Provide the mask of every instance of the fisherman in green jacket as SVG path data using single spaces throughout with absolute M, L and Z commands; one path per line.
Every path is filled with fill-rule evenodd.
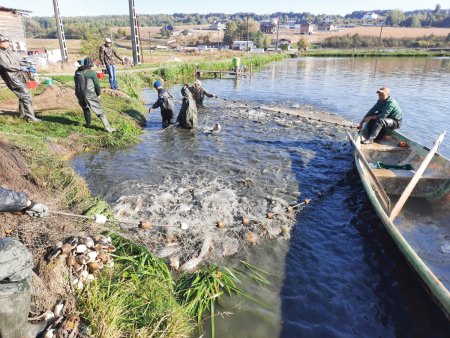
M 361 131 L 362 137 L 362 143 L 367 144 L 372 144 L 383 129 L 399 129 L 402 121 L 402 113 L 397 101 L 390 96 L 390 89 L 387 87 L 381 87 L 377 92 L 379 99 L 377 102 L 369 111 L 361 121 L 358 127 Z M 364 122 L 367 125 L 363 128 Z
M 94 64 L 92 59 L 86 58 L 83 65 L 79 67 L 75 73 L 74 79 L 75 83 L 75 94 L 81 107 L 82 107 L 86 123 L 85 127 L 89 128 L 91 124 L 91 115 L 90 110 L 92 110 L 101 120 L 106 130 L 110 133 L 114 132 L 116 130 L 111 127 L 101 105 L 99 98 L 101 91 L 100 85 L 96 73 L 91 69 Z

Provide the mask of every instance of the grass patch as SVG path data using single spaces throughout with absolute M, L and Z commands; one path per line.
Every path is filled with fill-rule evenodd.
M 311 50 L 299 53 L 297 53 L 297 56 L 303 56 L 326 57 L 429 57 L 446 56 L 450 55 L 450 52 L 445 52 L 431 51 L 410 49 L 390 51 L 366 50 L 350 50 L 331 49 L 317 50 L 311 49 Z
M 184 63 L 168 65 L 160 68 L 153 73 L 169 82 L 174 82 L 185 79 L 191 79 L 195 77 L 195 72 L 198 70 L 214 71 L 223 70 L 227 71 L 232 70 L 233 67 L 231 59 L 212 61 L 207 61 L 196 63 Z M 282 60 L 288 56 L 285 54 L 264 54 L 241 58 L 241 64 L 248 68 L 251 64 L 255 67 L 259 67 L 270 62 Z
M 167 266 L 162 260 L 157 259 L 143 247 L 132 243 L 116 235 L 112 235 L 113 243 L 116 247 L 114 271 L 105 271 L 94 283 L 90 285 L 80 294 L 78 308 L 82 317 L 92 329 L 92 335 L 96 337 L 188 337 L 192 332 L 192 322 L 187 309 L 178 303 L 174 289 L 175 283 Z
M 192 328 L 193 318 L 197 321 L 199 330 L 202 331 L 202 323 L 206 315 L 210 315 L 212 335 L 214 338 L 216 309 L 221 297 L 235 295 L 245 297 L 267 307 L 269 305 L 264 304 L 239 288 L 242 278 L 249 278 L 253 283 L 261 285 L 270 285 L 265 272 L 245 262 L 241 262 L 241 268 L 230 269 L 213 265 L 195 273 L 186 273 L 176 280 L 163 260 L 155 258 L 146 248 L 135 244 L 115 234 L 110 234 L 116 247 L 114 271 L 103 272 L 96 281 L 81 292 L 78 307 L 82 317 L 92 329 L 92 334 L 97 337 L 184 337 L 193 334 Z

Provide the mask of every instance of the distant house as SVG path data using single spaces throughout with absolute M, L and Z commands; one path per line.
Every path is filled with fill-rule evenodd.
M 213 30 L 224 30 L 226 27 L 226 22 L 214 20 L 210 25 L 210 29 Z
M 20 52 L 27 53 L 26 41 L 26 37 L 23 19 L 22 19 L 24 15 L 29 15 L 30 11 L 10 8 L 0 6 L 0 33 L 6 36 L 10 39 L 12 43 L 12 47 L 15 51 Z
M 324 22 L 318 25 L 318 30 L 323 31 L 328 31 L 335 30 L 336 28 L 336 27 L 333 23 L 329 22 Z
M 305 35 L 312 35 L 315 30 L 315 25 L 311 23 L 302 23 L 300 27 L 300 34 Z
M 247 50 L 247 48 L 251 50 L 254 46 L 254 45 L 253 41 L 234 41 L 232 45 L 232 50 L 236 50 L 245 51 Z
M 373 13 L 368 13 L 363 16 L 362 20 L 369 21 L 374 21 L 378 20 L 379 16 L 378 14 L 371 12 Z
M 169 35 L 172 35 L 174 31 L 174 27 L 172 25 L 168 24 L 166 25 L 164 25 L 160 30 L 161 34 L 166 34 L 164 33 L 169 32 Z
M 262 33 L 269 34 L 274 34 L 276 30 L 276 27 L 274 23 L 270 22 L 260 22 L 260 30 Z

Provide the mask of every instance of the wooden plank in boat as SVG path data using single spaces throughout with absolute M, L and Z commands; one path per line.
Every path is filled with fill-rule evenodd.
M 387 152 L 402 151 L 409 151 L 412 149 L 408 147 L 400 147 L 395 145 L 383 144 L 375 142 L 371 144 L 361 144 L 361 150 L 371 150 Z
M 415 172 L 410 170 L 401 170 L 381 169 L 373 169 L 374 174 L 379 178 L 411 178 L 414 176 Z M 441 173 L 431 172 L 426 172 L 422 177 L 422 179 L 438 179 L 443 180 L 450 179 L 450 177 L 446 176 Z

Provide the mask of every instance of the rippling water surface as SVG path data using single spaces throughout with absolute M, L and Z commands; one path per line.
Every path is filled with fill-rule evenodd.
M 191 217 L 191 221 L 213 219 L 218 210 L 232 222 L 243 213 L 251 212 L 262 217 L 276 200 L 294 201 L 293 192 L 303 192 L 300 198 L 312 198 L 312 202 L 293 222 L 292 240 L 277 239 L 261 246 L 245 250 L 238 256 L 270 272 L 273 285 L 268 288 L 247 287 L 268 304 L 268 308 L 239 300 L 237 309 L 233 306 L 235 300 L 223 304 L 222 311 L 236 313 L 217 320 L 218 337 L 409 337 L 444 337 L 448 331 L 448 323 L 424 290 L 386 233 L 371 206 L 353 167 L 351 150 L 341 128 L 322 125 L 312 125 L 298 119 L 240 107 L 221 100 L 210 100 L 206 103 L 210 106 L 199 114 L 200 131 L 196 133 L 179 130 L 160 130 L 160 114 L 152 114 L 140 144 L 130 149 L 83 155 L 73 161 L 74 168 L 85 177 L 94 193 L 105 197 L 115 208 L 120 197 L 141 198 L 144 208 L 138 216 L 158 217 L 161 222 Z M 450 59 L 319 59 L 288 60 L 266 66 L 250 79 L 204 80 L 204 87 L 224 98 L 234 98 L 256 104 L 296 107 L 310 106 L 312 110 L 331 112 L 356 122 L 376 101 L 376 89 L 383 85 L 390 86 L 405 115 L 402 129 L 405 134 L 429 146 L 441 131 L 449 130 L 448 111 L 450 104 Z M 179 208 L 183 197 L 175 195 L 179 187 L 191 187 L 200 191 L 198 199 L 205 205 L 215 205 L 214 210 L 202 209 L 189 200 L 185 208 Z M 171 197 L 172 216 L 154 212 L 156 202 L 163 208 L 168 193 Z M 209 136 L 201 131 L 217 122 L 223 126 L 220 135 Z M 149 103 L 155 99 L 155 91 L 146 90 L 144 94 Z M 447 139 L 440 152 L 450 156 L 450 143 Z M 252 183 L 250 188 L 242 189 L 242 178 Z M 179 86 L 171 91 L 179 98 Z M 226 263 L 233 265 L 237 261 L 234 257 Z

